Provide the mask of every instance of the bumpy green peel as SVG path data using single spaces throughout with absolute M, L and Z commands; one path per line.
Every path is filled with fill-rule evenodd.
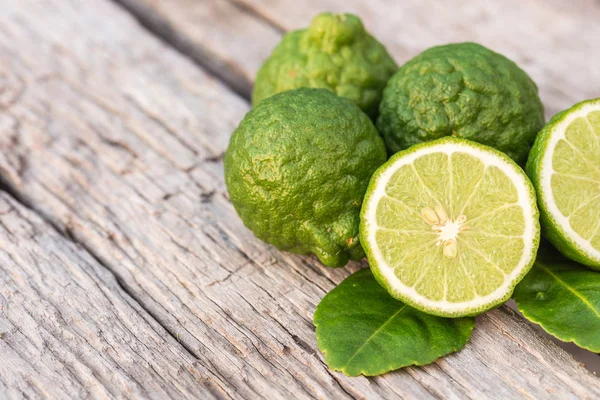
M 544 121 L 543 106 L 538 96 L 538 89 L 530 77 L 513 62 L 505 57 L 475 43 L 461 43 L 434 47 L 423 52 L 402 66 L 386 85 L 380 107 L 380 114 L 377 124 L 379 130 L 384 137 L 390 155 L 414 144 L 447 136 L 454 136 L 469 139 L 495 148 L 505 153 L 522 166 L 537 133 L 542 128 Z
M 280 92 L 301 87 L 324 88 L 353 101 L 372 118 L 376 116 L 383 88 L 388 80 L 397 69 L 397 65 L 389 55 L 383 45 L 366 32 L 361 20 L 353 14 L 339 14 L 323 13 L 316 16 L 308 29 L 295 31 L 286 34 L 270 56 L 261 67 L 256 78 L 251 102 L 255 107 L 264 99 Z
M 281 249 L 302 254 L 314 253 L 326 266 L 337 267 L 345 265 L 349 259 L 360 259 L 365 255 L 359 243 L 359 213 L 365 191 L 372 173 L 386 160 L 385 147 L 372 122 L 352 101 L 337 96 L 327 90 L 303 88 L 282 93 L 265 100 L 247 114 L 232 136 L 225 158 L 225 178 L 231 201 L 245 224 L 259 238 Z

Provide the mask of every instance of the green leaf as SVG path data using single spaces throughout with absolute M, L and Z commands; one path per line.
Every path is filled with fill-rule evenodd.
M 369 269 L 363 269 L 351 275 L 324 297 L 315 311 L 314 320 L 318 345 L 329 367 L 350 376 L 360 375 L 373 376 L 410 365 L 424 365 L 430 363 L 443 356 L 461 349 L 469 339 L 474 325 L 474 318 L 447 319 L 426 314 L 412 308 L 393 298 L 377 282 Z
M 547 248 L 541 248 L 538 258 L 530 272 L 516 288 L 513 297 L 517 304 L 518 308 L 527 319 L 540 325 L 548 333 L 565 342 L 573 342 L 583 348 L 596 352 L 600 352 L 600 272 L 593 271 L 565 258 L 553 249 Z

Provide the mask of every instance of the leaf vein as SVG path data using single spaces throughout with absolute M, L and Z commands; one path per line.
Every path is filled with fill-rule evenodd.
M 599 319 L 600 317 L 600 310 L 597 310 L 590 301 L 558 276 L 551 271 L 548 267 L 540 263 L 538 263 L 544 271 L 558 282 L 563 285 L 566 289 L 572 293 L 584 303 Z
M 407 308 L 407 305 L 404 305 L 395 313 L 380 327 L 360 346 L 348 360 L 346 363 L 346 367 L 348 367 L 353 360 L 364 348 L 379 332 L 383 329 L 397 316 L 405 309 Z

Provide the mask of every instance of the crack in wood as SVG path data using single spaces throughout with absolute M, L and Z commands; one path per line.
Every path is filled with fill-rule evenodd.
M 147 32 L 164 42 L 180 53 L 184 57 L 189 59 L 200 67 L 219 80 L 226 86 L 241 97 L 248 101 L 250 100 L 252 86 L 249 79 L 237 65 L 216 58 L 209 52 L 197 47 L 185 37 L 178 34 L 178 30 L 169 24 L 168 21 L 157 17 L 148 9 L 139 3 L 126 0 L 111 0 L 115 3 L 131 14 Z
M 261 8 L 257 7 L 251 3 L 245 2 L 242 0 L 226 0 L 241 11 L 246 13 L 269 25 L 276 30 L 282 35 L 288 32 L 284 25 L 277 21 L 271 18 L 266 14 L 262 12 Z
M 134 301 L 120 288 L 115 276 L 102 266 L 79 244 L 69 240 L 44 219 L 40 212 L 31 209 L 0 188 L 0 204 L 5 204 L 0 220 L 0 224 L 7 232 L 0 231 L 0 257 L 5 260 L 0 268 L 0 277 L 7 277 L 0 292 L 0 317 L 3 361 L 9 363 L 13 377 L 24 376 L 24 381 L 18 379 L 11 384 L 12 393 L 25 397 L 116 397 L 143 396 L 153 383 L 151 396 L 161 393 L 176 397 L 185 397 L 193 394 L 210 398 L 228 398 L 226 391 L 215 387 L 219 380 L 201 386 L 189 385 L 207 375 L 192 371 L 183 374 L 175 371 L 180 366 L 172 361 L 198 360 L 182 348 L 174 347 L 171 342 L 163 358 L 155 358 L 153 352 L 160 348 L 160 341 L 169 337 L 168 333 Z M 144 325 L 131 322 L 144 317 L 152 330 L 138 332 L 133 329 Z M 6 364 L 0 364 L 0 390 L 6 381 Z M 172 386 L 170 380 L 177 375 L 179 386 Z M 74 271 L 78 278 L 67 275 Z M 12 292 L 7 291 L 10 287 L 18 289 Z
M 54 232 L 61 236 L 66 240 L 81 248 L 101 266 L 109 271 L 120 290 L 132 298 L 141 309 L 153 318 L 154 322 L 163 328 L 167 334 L 177 341 L 182 348 L 191 356 L 198 360 L 195 351 L 184 343 L 178 340 L 177 333 L 172 331 L 166 324 L 161 323 L 161 319 L 156 316 L 152 311 L 144 306 L 144 302 L 139 300 L 134 292 L 122 280 L 99 255 L 95 254 L 84 242 L 78 240 L 76 236 L 75 229 L 72 224 L 67 223 L 63 230 L 58 228 L 54 222 L 45 216 L 43 212 L 30 205 L 24 200 L 19 198 L 19 195 L 9 186 L 5 183 L 0 175 L 0 196 L 2 191 L 7 193 L 17 201 L 22 206 L 36 215 L 53 228 Z

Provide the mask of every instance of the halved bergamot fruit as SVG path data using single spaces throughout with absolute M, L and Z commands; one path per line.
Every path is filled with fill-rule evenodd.
M 503 303 L 508 300 L 516 284 L 522 279 L 532 266 L 539 243 L 539 217 L 534 190 L 523 170 L 504 154 L 490 147 L 466 140 L 449 137 L 417 145 L 398 153 L 378 169 L 371 179 L 361 212 L 360 239 L 375 277 L 395 297 L 422 311 L 441 316 L 452 317 L 476 315 Z
M 527 165 L 527 172 L 536 188 L 545 236 L 567 257 L 595 269 L 600 270 L 600 98 L 582 102 L 554 116 L 537 137 L 531 152 Z

